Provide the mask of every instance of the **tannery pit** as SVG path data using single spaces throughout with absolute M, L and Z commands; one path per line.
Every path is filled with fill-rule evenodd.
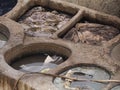
M 53 36 L 51 35 L 53 34 L 60 29 L 61 29 L 62 25 L 63 26 L 70 20 L 71 16 L 61 12 L 59 12 L 55 10 L 53 10 L 41 7 L 42 6 L 37 6 L 35 7 L 34 7 L 25 13 L 18 21 L 18 22 L 22 24 L 25 29 L 25 33 L 30 36 L 33 36 L 40 37 L 38 36 L 47 37 Z
M 104 42 L 108 41 L 112 39 L 120 33 L 120 31 L 117 29 L 113 27 L 105 25 L 93 23 L 77 23 L 79 24 L 75 24 L 77 25 L 69 31 L 64 37 L 64 39 L 72 41 L 76 43 L 77 43 L 79 42 L 88 44 L 93 45 L 100 45 Z
M 15 47 L 13 52 L 12 50 L 13 53 L 10 51 L 7 52 L 5 56 L 7 58 L 7 62 L 15 69 L 26 72 L 38 72 L 49 69 L 54 68 L 58 65 L 62 63 L 67 60 L 68 56 L 69 58 L 70 53 L 69 49 L 63 47 L 58 45 L 59 46 L 55 45 L 54 47 L 54 44 L 33 44 L 32 46 L 30 45 L 29 47 L 29 45 L 26 47 L 20 48 L 19 47 L 20 51 L 16 53 L 16 56 L 14 53 L 15 53 L 17 49 L 17 47 L 15 50 Z M 60 49 L 64 51 L 64 53 L 59 52 L 59 48 Z M 8 56 L 10 55 L 9 54 L 12 55 L 13 56 Z M 11 54 L 14 54 L 15 55 L 13 55 Z M 33 48 L 34 47 L 36 48 Z
M 61 90 L 82 90 L 80 89 L 85 90 L 100 90 L 106 86 L 107 85 L 103 83 L 99 83 L 88 81 L 92 79 L 93 80 L 103 80 L 108 79 L 106 80 L 110 79 L 110 74 L 103 69 L 96 67 L 83 66 L 81 67 L 72 68 L 66 71 L 61 74 L 63 77 L 63 75 L 68 77 L 80 79 L 85 79 L 89 80 L 85 82 L 86 81 L 80 81 L 82 82 L 78 81 L 72 81 L 68 79 L 55 78 L 54 83 L 56 86 L 57 87 Z

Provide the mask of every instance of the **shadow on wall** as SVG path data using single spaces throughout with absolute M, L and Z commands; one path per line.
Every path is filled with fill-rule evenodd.
M 113 15 L 115 15 L 119 17 L 120 17 L 120 0 L 64 0 L 62 1 L 66 1 L 74 3 L 79 5 L 88 7 L 89 8 L 97 10 L 103 12 Z

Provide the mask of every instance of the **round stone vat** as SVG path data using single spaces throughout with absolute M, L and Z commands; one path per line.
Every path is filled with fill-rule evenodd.
M 3 15 L 11 10 L 13 9 L 11 8 L 15 8 L 13 7 L 17 4 L 17 0 L 0 0 L 0 16 Z
M 72 81 L 68 79 L 55 78 L 54 81 L 55 86 L 58 88 L 60 89 L 58 90 L 102 90 L 104 87 L 105 89 L 105 87 L 107 83 L 106 84 L 104 83 L 91 82 L 90 80 L 109 80 L 111 77 L 110 73 L 106 70 L 100 67 L 94 66 L 79 66 L 69 69 L 66 71 L 60 74 L 61 75 L 63 75 L 67 77 L 79 79 L 84 79 L 88 81 Z
M 116 45 L 115 45 L 111 52 L 111 55 L 114 60 L 119 60 L 120 62 L 120 43 Z
M 0 24 L 0 48 L 1 48 L 5 45 L 8 40 L 10 36 L 10 34 L 8 28 L 2 24 Z
M 57 44 L 45 43 L 35 43 L 33 44 L 32 44 L 20 47 L 15 47 L 10 50 L 6 52 L 5 57 L 7 63 L 12 67 L 17 70 L 19 70 L 25 72 L 40 72 L 50 70 L 51 68 L 55 68 L 58 65 L 62 63 L 70 56 L 71 52 L 70 50 L 62 46 L 56 45 Z
M 120 85 L 116 86 L 110 90 L 120 90 Z

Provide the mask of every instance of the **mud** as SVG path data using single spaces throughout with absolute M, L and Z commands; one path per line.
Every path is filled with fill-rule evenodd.
M 93 45 L 100 45 L 104 42 L 106 42 L 112 39 L 120 33 L 120 31 L 117 29 L 113 27 L 105 25 L 92 23 L 80 23 L 76 24 L 75 28 L 73 28 L 65 35 L 63 39 L 69 40 L 74 42 L 77 43 L 79 42 L 88 44 Z
M 36 7 L 35 7 L 30 10 L 23 15 L 18 21 L 18 22 L 22 24 L 25 29 L 25 33 L 30 36 L 34 36 L 38 37 L 42 36 L 43 37 L 48 37 L 52 36 L 52 34 L 59 30 L 62 26 L 63 26 L 70 20 L 71 16 L 64 13 L 58 12 L 54 10 L 49 9 L 38 6 Z

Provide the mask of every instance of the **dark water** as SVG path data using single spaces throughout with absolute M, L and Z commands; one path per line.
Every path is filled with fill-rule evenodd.
M 104 70 L 100 68 L 94 67 L 79 67 L 71 69 L 71 70 L 75 73 L 71 74 L 72 79 L 74 77 L 80 79 L 86 79 L 90 80 L 88 79 L 99 80 L 103 80 L 110 79 L 110 77 L 109 73 L 108 73 Z M 68 86 L 70 87 L 66 89 L 65 86 L 66 81 L 62 79 L 58 78 L 57 77 L 54 81 L 55 86 L 59 88 L 59 90 L 101 90 L 107 85 L 102 83 L 90 82 L 91 81 L 85 82 L 74 81 Z M 62 75 L 66 75 L 69 71 L 65 71 L 67 72 L 62 73 Z
M 24 72 L 39 72 L 43 70 L 44 70 L 48 69 L 46 70 L 53 68 L 57 67 L 56 66 L 64 61 L 63 59 L 65 59 L 61 56 L 53 55 L 54 56 L 49 56 L 49 57 L 53 59 L 53 61 L 49 62 L 47 61 L 46 63 L 45 61 L 48 56 L 49 55 L 48 54 L 44 54 L 43 53 L 39 54 L 27 56 L 19 59 L 16 59 L 16 61 L 12 62 L 11 65 L 13 68 Z
M 9 11 L 16 5 L 17 1 L 18 0 L 0 0 L 0 16 L 8 12 Z

